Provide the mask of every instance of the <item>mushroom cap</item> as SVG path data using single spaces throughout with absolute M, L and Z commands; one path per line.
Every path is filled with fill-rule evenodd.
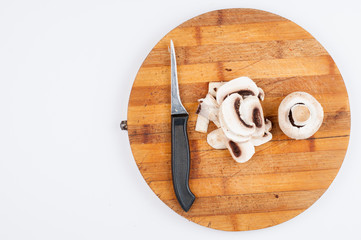
M 223 132 L 224 131 L 220 128 L 214 130 L 207 135 L 207 142 L 212 148 L 219 149 L 226 149 L 226 143 L 227 139 Z
M 234 134 L 244 136 L 248 136 L 252 135 L 255 131 L 255 124 L 249 119 L 243 118 L 243 114 L 246 114 L 246 112 L 249 112 L 249 109 L 243 107 L 245 103 L 247 103 L 245 107 L 249 107 L 254 102 L 246 99 L 243 101 L 242 96 L 237 93 L 233 93 L 223 101 L 220 107 L 220 112 L 224 118 L 220 121 L 223 121 L 223 125 L 225 125 L 227 129 L 231 130 Z M 251 104 L 247 104 L 250 102 Z M 221 125 L 222 127 L 222 122 Z
M 303 92 L 293 92 L 285 97 L 282 101 L 278 109 L 278 117 L 279 125 L 282 131 L 289 137 L 295 139 L 305 139 L 311 137 L 319 129 L 322 124 L 324 114 L 323 109 L 320 103 L 311 95 L 307 93 Z M 296 125 L 292 117 L 292 113 L 291 109 L 296 105 L 303 105 L 307 107 L 310 115 L 305 125 Z
M 226 145 L 231 154 L 232 158 L 236 161 L 240 163 L 242 163 L 246 162 L 254 155 L 255 151 L 254 145 L 249 141 L 241 143 L 237 143 L 231 140 L 227 140 L 229 141 L 226 141 Z
M 252 124 L 255 126 L 255 130 L 252 136 L 256 137 L 261 136 L 264 134 L 265 130 L 265 123 L 262 106 L 261 105 L 259 100 L 258 97 L 254 96 L 250 96 L 243 100 L 243 101 L 240 109 L 241 117 L 246 123 L 250 125 Z
M 244 97 L 252 95 L 250 96 L 256 96 L 256 98 L 259 94 L 259 90 L 257 86 L 250 78 L 246 77 L 240 77 L 227 82 L 219 87 L 216 94 L 216 98 L 219 105 L 225 100 L 227 96 L 233 93 L 237 93 Z

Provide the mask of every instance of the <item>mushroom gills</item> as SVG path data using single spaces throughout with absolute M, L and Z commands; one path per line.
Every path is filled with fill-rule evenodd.
M 238 93 L 240 95 L 244 98 L 248 97 L 249 96 L 256 96 L 256 98 L 259 94 L 259 90 L 255 83 L 249 78 L 247 77 L 239 77 L 224 84 L 220 87 L 218 89 L 216 93 L 216 99 L 219 105 L 229 96 L 234 93 Z
M 227 140 L 229 141 L 226 141 L 226 145 L 231 154 L 232 158 L 236 161 L 240 163 L 242 163 L 246 162 L 254 155 L 255 151 L 254 145 L 249 141 L 241 143 L 238 143 L 231 140 Z
M 214 130 L 207 135 L 207 142 L 212 148 L 219 149 L 224 149 L 228 148 L 226 146 L 227 138 L 223 132 L 224 131 L 220 128 L 219 128 L 215 130 Z

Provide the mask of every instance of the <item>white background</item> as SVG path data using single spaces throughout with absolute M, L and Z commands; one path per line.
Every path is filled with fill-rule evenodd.
M 361 159 L 360 155 L 361 89 L 361 1 L 308 1 L 268 1 L 200 1 L 190 0 L 168 1 L 155 0 L 141 1 L 9 1 L 0 0 L 0 239 L 103 239 L 248 239 L 361 239 Z M 352 129 L 350 145 L 343 166 L 328 191 L 314 205 L 301 215 L 281 225 L 261 230 L 245 232 L 223 232 L 199 226 L 179 216 L 159 200 L 142 178 L 131 153 L 127 133 L 119 130 L 119 122 L 126 118 L 128 99 L 132 84 L 138 69 L 149 51 L 167 32 L 188 19 L 211 10 L 232 7 L 250 7 L 273 12 L 294 21 L 315 36 L 333 57 L 343 76 L 349 93 L 352 116 Z

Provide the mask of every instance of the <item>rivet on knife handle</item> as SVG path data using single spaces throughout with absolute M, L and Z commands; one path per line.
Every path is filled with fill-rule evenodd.
M 171 135 L 172 133 L 171 142 L 171 151 L 172 175 L 174 191 L 179 203 L 184 211 L 188 211 L 192 205 L 195 199 L 194 194 L 190 191 L 189 184 L 190 157 L 189 142 L 187 132 L 188 113 L 181 103 L 179 94 L 177 74 L 176 59 L 173 42 L 171 41 L 171 115 Z

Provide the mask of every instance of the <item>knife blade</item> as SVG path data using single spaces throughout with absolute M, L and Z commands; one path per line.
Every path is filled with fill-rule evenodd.
M 193 203 L 195 198 L 189 187 L 190 154 L 188 137 L 187 132 L 187 123 L 189 115 L 188 113 L 182 104 L 179 93 L 177 73 L 176 56 L 173 41 L 170 41 L 171 65 L 171 158 L 173 187 L 175 194 L 180 205 L 185 212 L 189 210 Z

